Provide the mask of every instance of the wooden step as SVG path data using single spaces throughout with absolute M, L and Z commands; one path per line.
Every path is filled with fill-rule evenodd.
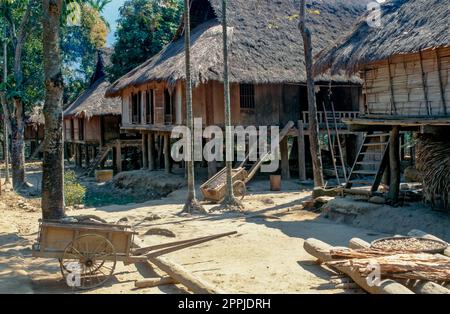
M 385 146 L 390 142 L 384 142 L 374 143 L 370 142 L 372 143 L 364 143 L 364 146 Z
M 371 170 L 356 170 L 352 172 L 355 174 L 371 175 L 376 175 L 378 172 L 379 171 Z
M 372 185 L 373 183 L 369 181 L 349 181 L 350 184 L 355 184 L 368 185 Z
M 364 152 L 361 152 L 360 155 L 383 155 L 383 152 L 377 151 L 368 151 Z
M 366 137 L 372 137 L 370 138 L 377 137 L 386 136 L 390 136 L 390 134 L 388 133 L 377 133 L 373 134 L 367 134 Z
M 378 165 L 382 162 L 380 161 L 360 161 L 358 162 L 357 163 L 357 164 L 362 165 Z

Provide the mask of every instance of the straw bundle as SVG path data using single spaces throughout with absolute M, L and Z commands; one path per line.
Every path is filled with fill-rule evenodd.
M 449 210 L 450 164 L 450 144 L 449 142 L 429 134 L 423 134 L 418 136 L 417 137 L 417 169 L 423 174 L 424 192 L 424 196 L 426 201 L 431 203 L 433 207 L 439 207 Z

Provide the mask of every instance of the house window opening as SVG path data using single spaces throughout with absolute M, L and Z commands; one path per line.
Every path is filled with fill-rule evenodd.
M 241 84 L 240 87 L 240 105 L 241 109 L 247 110 L 251 110 L 255 109 L 255 92 L 254 85 L 252 84 Z

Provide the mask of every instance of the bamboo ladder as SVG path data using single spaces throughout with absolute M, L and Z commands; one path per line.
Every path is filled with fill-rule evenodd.
M 341 179 L 339 175 L 338 167 L 337 163 L 337 159 L 339 159 L 342 169 L 344 177 L 344 181 L 347 182 L 347 171 L 345 163 L 343 156 L 343 151 L 341 142 L 340 138 L 339 129 L 337 126 L 336 112 L 335 111 L 334 104 L 330 96 L 331 114 L 332 116 L 330 117 L 324 102 L 322 102 L 325 124 L 327 131 L 329 148 L 331 153 L 333 166 L 334 168 L 336 178 L 339 186 L 341 183 Z M 330 128 L 330 121 L 333 125 L 335 135 L 336 144 L 332 138 L 332 131 Z M 338 154 L 336 157 L 335 150 L 335 143 L 338 148 Z

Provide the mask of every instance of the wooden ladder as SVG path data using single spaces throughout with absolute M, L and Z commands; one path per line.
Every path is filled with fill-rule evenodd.
M 331 112 L 327 111 L 324 102 L 322 102 L 325 119 L 324 118 L 327 131 L 329 147 L 332 159 L 333 166 L 338 185 L 341 185 L 341 179 L 339 169 L 341 167 L 343 175 L 343 182 L 347 182 L 347 171 L 344 158 L 343 157 L 343 150 L 340 138 L 339 130 L 337 126 L 338 122 L 336 118 L 336 114 L 332 100 L 330 103 L 331 107 Z M 333 138 L 331 127 L 333 127 L 335 134 Z
M 355 185 L 371 185 L 371 191 L 376 192 L 381 182 L 383 174 L 387 166 L 389 159 L 389 153 L 390 133 L 379 133 L 369 132 L 364 135 L 363 143 L 360 148 L 356 159 L 349 176 L 345 188 L 350 189 Z M 380 159 L 368 160 L 365 158 L 369 156 L 378 157 Z M 371 169 L 367 169 L 366 166 L 371 167 Z M 383 141 L 386 136 L 387 140 Z M 372 147 L 372 151 L 368 149 Z M 361 175 L 364 179 L 360 179 Z M 372 176 L 372 180 L 368 179 Z
M 250 160 L 251 152 L 258 151 L 258 147 L 252 147 L 247 155 L 244 160 L 240 163 L 239 167 L 245 168 L 249 172 L 245 183 L 249 182 L 256 174 L 258 172 L 262 165 L 271 154 L 270 149 L 267 149 L 265 154 L 261 155 L 257 161 L 253 163 Z M 295 125 L 293 121 L 289 121 L 281 131 L 279 134 L 279 143 L 288 135 L 290 131 Z
M 102 147 L 91 164 L 90 164 L 88 168 L 87 167 L 86 175 L 91 175 L 108 155 L 111 150 L 114 146 L 116 142 L 110 142 L 112 143 L 108 143 Z

